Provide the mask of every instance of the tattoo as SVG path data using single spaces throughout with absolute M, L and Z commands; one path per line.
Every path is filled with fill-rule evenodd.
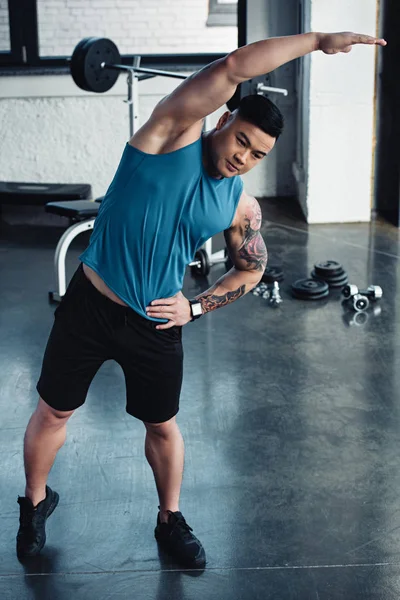
M 240 258 L 247 263 L 249 269 L 254 270 L 264 271 L 268 259 L 268 255 L 266 247 L 260 232 L 262 218 L 260 206 L 256 200 L 252 198 L 249 203 L 246 212 L 244 216 L 245 226 L 244 230 L 245 232 L 243 243 L 238 252 Z
M 230 291 L 222 296 L 218 296 L 213 294 L 209 294 L 198 298 L 202 306 L 204 312 L 209 312 L 216 309 L 226 305 L 234 301 L 243 296 L 246 292 L 246 287 L 247 286 L 243 285 L 234 291 Z

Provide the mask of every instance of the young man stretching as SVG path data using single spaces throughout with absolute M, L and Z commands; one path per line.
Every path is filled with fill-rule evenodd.
M 146 429 L 145 454 L 154 474 L 159 500 L 159 510 L 155 535 L 159 544 L 185 566 L 203 567 L 206 561 L 204 549 L 178 509 L 184 461 L 184 443 L 176 421 L 182 378 L 182 327 L 202 315 L 242 297 L 259 282 L 267 262 L 267 251 L 260 233 L 261 211 L 257 201 L 244 192 L 240 176 L 256 166 L 273 148 L 282 130 L 283 120 L 279 110 L 271 101 L 257 95 L 244 98 L 235 113 L 224 112 L 213 131 L 202 134 L 203 119 L 227 102 L 241 82 L 269 72 L 292 60 L 317 50 L 330 54 L 350 51 L 354 44 L 386 45 L 384 40 L 351 33 L 309 33 L 287 37 L 267 39 L 238 49 L 187 79 L 157 105 L 151 116 L 125 147 L 120 164 L 100 208 L 90 242 L 59 306 L 45 352 L 41 374 L 37 387 L 40 397 L 25 434 L 24 453 L 26 480 L 25 497 L 20 497 L 20 526 L 17 538 L 17 554 L 21 558 L 38 554 L 45 544 L 45 522 L 58 504 L 59 496 L 47 484 L 47 478 L 58 451 L 65 441 L 67 420 L 84 402 L 92 379 L 105 360 L 113 359 L 121 365 L 126 379 L 127 412 L 142 421 Z M 197 249 L 208 239 L 223 230 L 228 250 L 234 266 L 209 289 L 190 301 L 181 292 L 186 267 L 192 260 Z

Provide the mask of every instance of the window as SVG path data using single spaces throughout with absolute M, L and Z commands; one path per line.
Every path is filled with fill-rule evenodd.
M 238 19 L 237 20 L 238 0 L 209 0 L 209 16 L 207 22 L 207 26 L 232 26 L 236 27 Z
M 17 64 L 23 62 L 26 52 L 26 48 L 23 43 L 23 35 L 24 19 L 20 16 L 27 14 L 24 12 L 26 0 L 0 0 L 0 64 Z M 29 19 L 29 9 L 27 12 Z
M 10 38 L 9 19 L 8 0 L 0 0 L 0 52 L 3 53 L 5 52 L 8 53 L 11 51 Z
M 221 7 L 233 17 L 232 27 L 226 27 L 222 32 L 208 27 L 206 23 L 210 8 L 209 0 L 168 0 L 168 4 L 157 0 L 120 0 L 113 2 L 102 0 L 0 0 L 0 66 L 9 71 L 31 69 L 45 71 L 52 69 L 62 72 L 68 72 L 67 58 L 71 56 L 75 46 L 84 36 L 107 37 L 115 41 L 121 53 L 123 64 L 131 64 L 135 55 L 142 55 L 142 66 L 161 68 L 183 66 L 188 70 L 200 68 L 237 47 L 237 28 L 234 24 L 236 20 L 237 2 L 224 0 L 211 0 L 219 11 Z

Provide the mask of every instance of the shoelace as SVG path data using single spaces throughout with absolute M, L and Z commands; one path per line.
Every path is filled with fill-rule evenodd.
M 185 518 L 183 516 L 177 517 L 173 515 L 175 519 L 176 519 L 171 532 L 172 533 L 176 531 L 181 535 L 183 539 L 192 539 L 193 536 L 192 536 L 190 532 L 194 531 L 193 530 L 186 522 Z

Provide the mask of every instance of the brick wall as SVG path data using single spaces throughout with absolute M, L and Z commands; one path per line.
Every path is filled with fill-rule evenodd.
M 228 52 L 237 47 L 237 27 L 207 27 L 206 23 L 208 15 L 208 0 L 37 0 L 39 29 L 40 51 L 41 56 L 70 55 L 77 42 L 84 37 L 93 36 L 108 37 L 114 40 L 122 53 L 155 53 Z M 0 0 L 0 5 L 6 0 Z

